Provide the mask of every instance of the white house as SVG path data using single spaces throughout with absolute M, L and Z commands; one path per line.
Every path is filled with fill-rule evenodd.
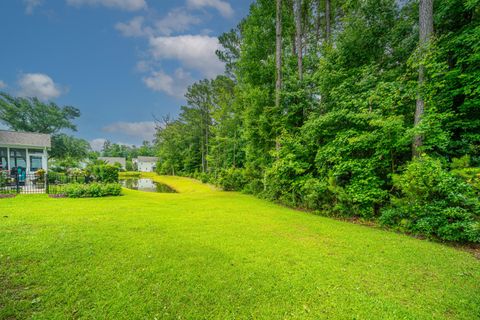
M 104 161 L 108 164 L 113 165 L 117 164 L 117 163 L 121 165 L 121 168 L 125 170 L 126 168 L 126 158 L 120 157 L 100 157 L 97 159 Z
M 158 161 L 158 157 L 153 157 L 139 156 L 138 158 L 132 159 L 132 162 L 137 165 L 137 170 L 141 172 L 153 172 L 156 170 L 156 166 Z
M 40 169 L 47 171 L 48 169 L 48 152 L 51 148 L 51 136 L 47 134 L 34 133 L 0 130 L 0 171 L 7 170 L 13 172 L 15 169 L 18 173 L 27 174 L 34 173 Z

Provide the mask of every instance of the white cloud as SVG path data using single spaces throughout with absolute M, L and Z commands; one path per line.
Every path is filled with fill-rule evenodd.
M 147 4 L 145 0 L 66 0 L 68 5 L 79 6 L 84 5 L 99 6 L 103 6 L 111 8 L 116 8 L 129 11 L 134 11 L 143 9 L 147 7 Z
M 160 60 L 168 59 L 179 60 L 184 67 L 194 69 L 202 73 L 203 76 L 209 77 L 213 77 L 218 74 L 223 72 L 224 66 L 222 62 L 220 62 L 214 52 L 221 47 L 216 37 L 212 37 L 205 35 L 179 35 L 181 36 L 163 37 L 154 37 L 150 38 L 150 49 L 151 53 L 155 59 Z
M 176 8 L 168 13 L 165 17 L 155 22 L 155 28 L 158 33 L 164 35 L 170 35 L 175 32 L 183 32 L 189 29 L 192 25 L 196 25 L 201 23 L 202 21 L 199 17 L 189 14 L 182 8 Z
M 25 5 L 25 12 L 30 15 L 33 14 L 36 7 L 41 5 L 43 0 L 23 0 L 23 1 Z
M 90 141 L 90 145 L 92 149 L 92 150 L 97 151 L 101 151 L 103 149 L 104 143 L 108 140 L 103 138 L 98 138 Z
M 145 19 L 141 16 L 137 16 L 130 20 L 129 22 L 125 23 L 116 23 L 115 28 L 119 31 L 126 37 L 141 37 L 150 35 L 152 30 L 148 27 L 144 27 L 144 23 Z
M 0 89 L 6 88 L 7 86 L 5 82 L 1 80 L 0 81 Z
M 21 75 L 18 82 L 20 88 L 19 95 L 26 97 L 36 97 L 43 100 L 47 100 L 58 97 L 63 93 L 59 85 L 55 84 L 53 80 L 48 75 L 39 73 L 28 73 Z
M 155 91 L 163 92 L 171 96 L 179 98 L 183 98 L 186 92 L 186 88 L 194 81 L 190 73 L 187 72 L 180 68 L 175 71 L 175 72 L 172 76 L 162 71 L 156 71 L 152 72 L 149 76 L 143 78 L 145 85 L 149 88 Z
M 225 1 L 219 0 L 187 0 L 187 5 L 192 8 L 199 8 L 210 7 L 214 8 L 219 11 L 220 14 L 225 17 L 229 17 L 233 16 L 234 12 L 233 9 L 229 3 Z
M 151 121 L 144 121 L 142 122 L 117 122 L 104 127 L 102 130 L 109 133 L 119 133 L 133 137 L 140 138 L 144 140 L 153 140 L 156 129 L 155 122 Z
M 115 28 L 127 37 L 151 37 L 157 35 L 166 35 L 168 36 L 176 32 L 184 32 L 194 25 L 200 24 L 202 21 L 199 17 L 189 14 L 182 8 L 176 8 L 169 12 L 167 15 L 160 19 L 155 20 L 146 18 L 142 16 L 138 16 L 125 23 L 126 22 L 120 22 L 115 25 Z

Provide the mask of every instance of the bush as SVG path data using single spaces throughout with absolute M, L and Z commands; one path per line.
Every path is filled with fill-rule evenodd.
M 226 191 L 242 191 L 247 183 L 247 179 L 245 175 L 245 170 L 236 168 L 228 168 L 230 169 L 225 169 L 219 172 L 218 176 L 216 180 L 216 184 Z
M 210 178 L 208 174 L 204 172 L 195 172 L 193 176 L 193 178 L 199 180 L 203 183 L 208 183 L 210 180 Z
M 476 167 L 470 167 L 470 163 L 471 161 L 468 155 L 461 158 L 456 158 L 452 159 L 451 169 L 452 167 L 452 173 L 458 176 L 473 187 L 478 196 L 480 193 L 480 168 Z
M 120 184 L 116 183 L 108 183 L 104 184 L 96 183 L 92 183 L 90 184 L 73 184 L 65 185 L 63 188 L 62 194 L 64 194 L 68 197 L 73 198 L 81 198 L 98 197 L 113 196 L 117 196 L 121 195 L 122 188 Z
M 480 224 L 479 220 L 480 210 L 480 203 L 472 187 L 461 179 L 443 168 L 440 161 L 425 156 L 414 160 L 407 167 L 403 174 L 394 176 L 393 183 L 398 196 L 391 199 L 391 206 L 383 210 L 380 219 L 382 224 L 396 227 L 401 230 L 449 241 L 480 242 Z
M 87 170 L 92 179 L 97 182 L 112 183 L 118 182 L 119 173 L 119 169 L 118 166 L 108 165 L 109 164 L 104 164 L 102 165 L 94 165 L 87 168 Z

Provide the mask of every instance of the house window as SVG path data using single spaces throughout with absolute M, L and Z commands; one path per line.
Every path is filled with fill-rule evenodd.
M 28 153 L 31 154 L 43 154 L 43 150 L 41 149 L 28 149 Z
M 0 148 L 0 171 L 9 169 L 8 168 L 8 155 L 7 148 Z
M 27 164 L 26 159 L 26 150 L 24 149 L 10 149 L 10 163 L 12 168 L 14 167 L 19 168 L 26 169 Z
M 41 169 L 43 169 L 42 162 L 42 157 L 40 156 L 30 156 L 30 171 L 35 172 Z

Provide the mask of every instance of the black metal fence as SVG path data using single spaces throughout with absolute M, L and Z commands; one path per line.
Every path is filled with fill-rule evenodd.
M 13 173 L 5 171 L 0 171 L 0 194 L 40 194 L 44 193 L 53 194 L 62 194 L 66 185 L 74 183 L 89 183 L 89 179 L 82 175 L 77 176 L 75 175 L 68 175 L 61 173 L 33 173 L 15 172 Z

